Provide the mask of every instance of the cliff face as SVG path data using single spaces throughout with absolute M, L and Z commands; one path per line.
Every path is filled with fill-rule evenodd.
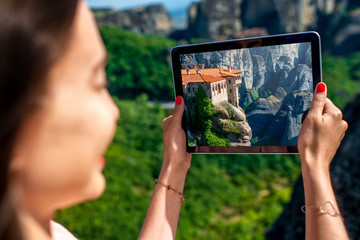
M 292 44 L 286 45 L 254 48 L 223 51 L 218 51 L 194 54 L 181 55 L 181 65 L 182 69 L 193 68 L 193 65 L 204 64 L 205 68 L 227 68 L 228 65 L 231 65 L 233 69 L 243 70 L 243 83 L 245 83 L 246 89 L 250 89 L 254 87 L 256 91 L 265 89 L 274 91 L 277 87 L 274 87 L 274 80 L 277 84 L 282 76 L 282 82 L 280 83 L 289 82 L 294 83 L 298 76 L 291 76 L 291 79 L 286 80 L 289 72 L 293 70 L 292 75 L 296 74 L 300 71 L 302 71 L 302 75 L 306 75 L 308 81 L 308 73 L 311 72 L 311 65 L 310 44 L 305 43 L 300 45 L 296 44 Z M 307 60 L 310 67 L 303 71 L 303 67 L 297 66 L 298 64 L 304 64 Z M 283 88 L 289 92 L 296 86 L 283 86 Z M 287 75 L 281 74 L 282 70 L 286 71 Z M 271 86 L 267 86 L 268 82 L 271 82 Z M 294 70 L 295 65 L 298 67 Z
M 239 107 L 245 110 L 249 125 L 252 130 L 253 144 L 266 146 L 275 143 L 285 146 L 295 146 L 297 143 L 297 136 L 300 130 L 302 113 L 309 108 L 311 101 L 313 91 L 310 46 L 309 42 L 301 44 L 292 44 L 286 45 L 221 51 L 181 55 L 181 65 L 183 69 L 188 68 L 193 68 L 194 65 L 204 64 L 204 68 L 226 68 L 229 64 L 234 69 L 243 71 L 242 76 L 242 83 L 239 89 Z
M 345 55 L 360 49 L 360 41 L 358 40 L 360 37 L 360 14 L 351 14 L 353 15 L 346 16 L 342 19 L 339 25 L 343 27 L 340 28 L 335 30 L 334 37 L 331 43 L 332 49 L 332 53 L 338 55 Z
M 218 135 L 222 136 L 229 140 L 230 146 L 249 146 L 251 145 L 250 141 L 252 137 L 252 131 L 247 121 L 245 113 L 242 109 L 234 106 L 226 101 L 216 103 L 212 108 L 211 125 L 211 130 Z M 197 107 L 198 107 L 197 103 L 191 102 L 185 100 L 185 115 L 187 123 L 189 127 L 187 131 L 187 135 L 191 142 L 197 141 L 200 145 L 206 145 L 210 143 L 204 144 L 202 139 L 205 132 L 202 132 L 199 128 L 197 121 L 199 118 L 199 113 Z M 210 145 L 213 146 L 218 146 L 216 145 Z
M 230 34 L 240 30 L 241 26 L 245 26 L 246 28 L 263 27 L 267 29 L 270 34 L 278 33 L 303 31 L 309 28 L 315 29 L 322 24 L 324 17 L 334 13 L 336 5 L 336 0 L 322 0 L 318 1 L 302 0 L 223 0 L 219 1 L 211 0 L 204 0 L 197 3 L 193 3 L 190 8 L 189 15 L 189 28 L 193 30 L 194 36 L 202 38 L 214 38 L 219 37 L 227 33 L 225 29 L 228 29 Z M 226 23 L 223 22 L 225 18 Z
M 358 117 L 360 110 L 360 94 L 358 94 L 354 100 L 347 105 L 343 112 L 344 118 L 349 123 L 349 128 L 331 164 L 331 176 L 334 189 L 348 231 L 351 239 L 359 239 L 360 233 L 359 227 L 360 225 L 360 210 L 359 206 L 360 198 L 360 136 L 360 121 Z M 305 216 L 300 209 L 304 202 L 304 193 L 302 180 L 300 177 L 294 186 L 294 190 L 290 202 L 285 206 L 284 210 L 270 231 L 266 235 L 267 240 L 277 239 L 292 240 L 303 240 L 305 237 Z
M 346 55 L 356 50 L 360 50 L 360 43 L 356 40 L 360 35 L 360 29 L 359 25 L 360 13 L 357 9 L 360 8 L 360 1 L 352 0 L 319 0 L 315 1 L 309 0 L 221 0 L 217 1 L 213 0 L 204 0 L 192 4 L 189 10 L 187 37 L 192 38 L 199 38 L 217 40 L 233 38 L 242 29 L 262 28 L 271 34 L 312 30 L 318 31 L 324 39 L 324 47 L 332 50 L 333 53 L 339 55 Z
M 163 5 L 150 5 L 152 6 L 142 7 L 121 11 L 112 10 L 105 12 L 95 11 L 95 16 L 97 21 L 99 25 L 116 25 L 134 32 L 141 33 L 168 35 L 171 30 L 171 19 L 170 15 L 166 10 Z
M 161 34 L 179 40 L 189 40 L 196 38 L 207 40 L 219 40 L 267 35 L 267 33 L 273 34 L 311 30 L 319 31 L 324 40 L 323 48 L 330 49 L 337 55 L 347 55 L 356 50 L 360 50 L 360 44 L 357 40 L 360 35 L 359 21 L 360 17 L 360 1 L 355 0 L 234 0 L 203 0 L 190 4 L 187 13 L 188 23 L 185 29 L 176 30 L 172 26 L 171 16 L 161 4 L 121 11 L 107 10 L 94 10 L 97 21 L 100 25 L 116 25 L 138 33 Z
M 222 51 L 218 51 L 195 54 L 190 54 L 182 55 L 180 61 L 181 59 L 181 65 L 182 69 L 193 68 L 193 64 L 204 64 L 205 68 L 224 68 L 226 69 L 228 65 L 231 65 L 233 69 L 237 69 L 239 70 L 246 69 L 243 74 L 245 83 L 247 88 L 251 88 L 253 84 L 253 64 L 249 49 L 236 49 L 238 50 Z
M 222 35 L 228 36 L 232 34 L 241 30 L 241 21 L 240 17 L 241 12 L 240 7 L 242 0 L 224 0 L 220 1 L 216 0 L 206 0 L 204 1 L 192 3 L 188 11 L 188 26 L 189 30 L 195 38 L 199 38 L 214 39 Z
M 214 115 L 212 119 L 213 123 L 213 129 L 216 131 L 221 131 L 230 141 L 230 146 L 251 146 L 250 141 L 252 137 L 252 131 L 249 125 L 246 120 L 246 115 L 242 108 L 238 108 L 226 101 L 221 103 L 215 104 Z

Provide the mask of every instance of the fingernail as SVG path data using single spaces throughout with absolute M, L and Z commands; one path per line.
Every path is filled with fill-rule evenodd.
M 177 96 L 176 99 L 176 105 L 180 105 L 182 102 L 182 98 L 179 96 Z
M 322 93 L 325 92 L 326 88 L 326 85 L 324 83 L 320 82 L 317 86 L 317 91 L 318 93 Z
M 101 155 L 98 159 L 98 162 L 101 167 L 104 167 L 105 165 L 105 158 L 102 156 Z

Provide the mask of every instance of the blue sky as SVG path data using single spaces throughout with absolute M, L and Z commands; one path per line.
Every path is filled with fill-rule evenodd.
M 86 0 L 86 1 L 90 7 L 111 7 L 117 9 L 131 8 L 140 6 L 144 5 L 148 5 L 154 3 L 162 3 L 167 9 L 171 11 L 181 9 L 185 9 L 189 6 L 191 2 L 198 1 L 200 0 L 129 0 Z

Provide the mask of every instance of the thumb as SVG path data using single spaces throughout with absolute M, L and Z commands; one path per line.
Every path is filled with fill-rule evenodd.
M 173 121 L 181 125 L 182 118 L 185 106 L 184 101 L 184 100 L 181 96 L 177 96 L 176 99 L 175 103 L 175 107 L 172 115 L 173 117 Z
M 321 82 L 319 83 L 318 83 L 316 87 L 316 91 L 314 93 L 312 102 L 309 113 L 310 112 L 311 112 L 315 114 L 322 114 L 323 112 L 324 106 L 326 102 L 327 94 L 327 88 L 325 83 Z

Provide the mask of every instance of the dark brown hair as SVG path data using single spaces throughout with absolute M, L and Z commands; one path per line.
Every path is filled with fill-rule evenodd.
M 36 109 L 36 99 L 40 96 L 45 94 L 47 77 L 50 67 L 61 55 L 65 50 L 70 39 L 71 31 L 77 6 L 78 0 L 0 0 L 0 239 L 12 240 L 22 239 L 20 229 L 15 212 L 15 208 L 8 196 L 9 190 L 9 168 L 13 149 L 18 130 L 27 114 Z

